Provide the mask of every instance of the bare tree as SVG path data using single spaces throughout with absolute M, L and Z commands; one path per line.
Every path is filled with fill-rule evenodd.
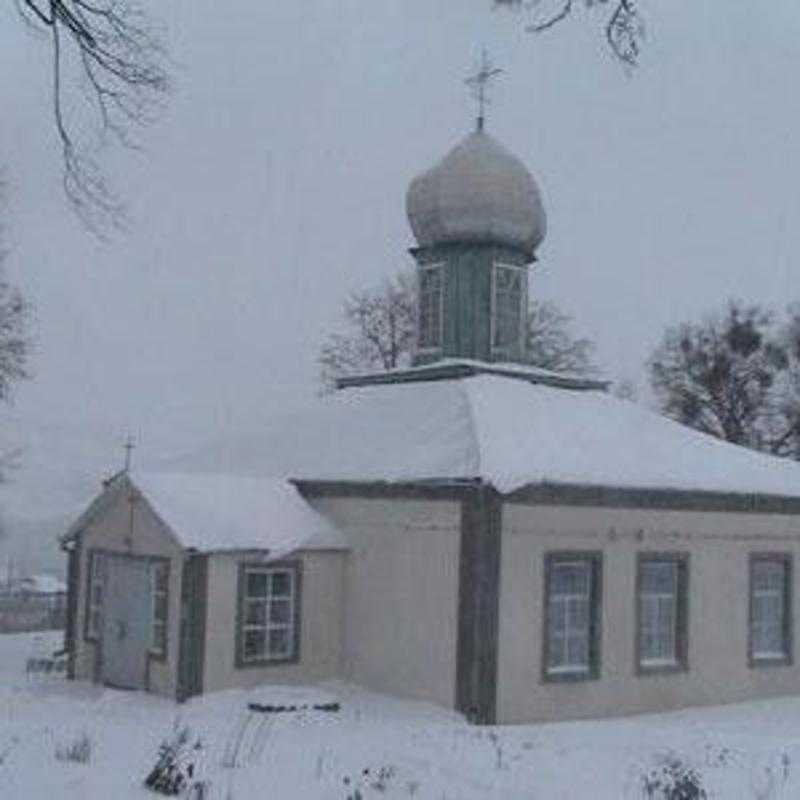
M 322 347 L 318 359 L 324 390 L 331 390 L 337 377 L 369 371 L 387 370 L 410 366 L 416 339 L 417 282 L 413 271 L 403 271 L 376 290 L 354 293 L 344 303 L 344 318 L 346 333 L 332 333 Z M 529 307 L 526 362 L 547 369 L 587 375 L 597 371 L 591 361 L 593 346 L 588 339 L 574 339 L 569 330 L 570 318 L 558 310 L 553 304 L 532 302 Z
M 778 345 L 782 348 L 786 357 L 786 367 L 778 374 L 771 394 L 770 403 L 765 413 L 765 427 L 771 453 L 800 460 L 800 305 L 795 304 L 788 308 L 787 320 L 779 329 L 776 336 Z
M 0 225 L 0 402 L 10 402 L 14 385 L 19 381 L 30 377 L 28 362 L 32 343 L 27 333 L 31 308 L 19 290 L 11 285 L 5 277 L 3 263 L 7 253 L 2 244 L 2 225 Z M 5 481 L 8 471 L 17 466 L 19 453 L 17 449 L 0 446 L 0 482 Z M 0 207 L 3 201 L 3 184 L 0 180 Z
M 597 370 L 593 363 L 594 344 L 587 338 L 575 338 L 571 331 L 571 318 L 559 310 L 552 302 L 538 302 L 534 300 L 529 304 L 526 350 L 526 360 L 533 365 L 549 370 L 584 375 L 596 374 Z
M 9 283 L 5 276 L 3 265 L 7 252 L 3 244 L 3 226 L 0 222 L 0 402 L 10 402 L 13 385 L 20 380 L 30 377 L 27 365 L 31 344 L 27 331 L 30 308 L 20 291 Z M 4 184 L 0 175 L 0 209 L 4 200 Z
M 345 301 L 343 310 L 347 334 L 333 333 L 322 347 L 318 360 L 321 370 L 321 378 L 325 388 L 332 388 L 336 377 L 371 370 L 389 370 L 409 365 L 415 338 L 416 288 L 415 275 L 410 272 L 402 272 L 375 290 L 353 293 Z
M 526 12 L 531 15 L 532 21 L 525 26 L 527 31 L 537 33 L 548 31 L 574 14 L 576 6 L 582 5 L 589 9 L 599 5 L 606 8 L 604 29 L 606 41 L 615 57 L 628 66 L 634 66 L 638 63 L 644 34 L 643 20 L 637 9 L 637 0 L 553 0 L 493 0 L 495 7 L 504 7 Z
M 168 87 L 165 52 L 158 34 L 137 0 L 15 0 L 21 16 L 33 29 L 46 34 L 52 60 L 52 97 L 55 126 L 63 154 L 63 184 L 68 201 L 81 219 L 95 234 L 103 235 L 111 227 L 119 227 L 124 219 L 124 206 L 109 186 L 95 156 L 109 138 L 126 147 L 137 147 L 133 131 L 152 120 Z M 76 92 L 78 88 L 93 107 L 94 124 L 89 123 Z
M 13 386 L 17 381 L 30 377 L 27 365 L 30 343 L 26 333 L 29 305 L 18 290 L 9 284 L 4 275 L 0 271 L 0 401 L 10 401 Z
M 651 383 L 664 413 L 685 424 L 728 441 L 779 455 L 792 455 L 800 451 L 800 369 L 797 365 L 800 352 L 800 339 L 795 338 L 800 331 L 800 316 L 782 329 L 775 324 L 773 313 L 758 306 L 745 306 L 732 301 L 724 314 L 710 316 L 700 323 L 687 323 L 668 329 L 661 344 L 650 360 Z

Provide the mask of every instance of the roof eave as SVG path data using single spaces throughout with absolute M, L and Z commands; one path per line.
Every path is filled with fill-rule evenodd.
M 660 487 L 637 487 L 612 485 L 544 482 L 526 484 L 504 495 L 506 502 L 516 502 L 534 505 L 559 505 L 591 507 L 630 508 L 704 512 L 800 515 L 800 496 L 753 492 L 737 492 L 703 489 L 687 489 Z
M 411 368 L 344 376 L 336 379 L 336 389 L 356 387 L 457 379 L 479 375 L 492 375 L 520 380 L 532 384 L 582 391 L 607 391 L 611 383 L 607 381 L 562 374 L 537 371 L 533 368 L 526 369 L 525 365 L 513 366 L 488 362 L 476 362 L 455 359 Z

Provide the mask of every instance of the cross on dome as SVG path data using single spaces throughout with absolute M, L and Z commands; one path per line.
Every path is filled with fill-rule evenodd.
M 465 83 L 471 88 L 478 105 L 477 129 L 480 131 L 484 128 L 486 106 L 489 102 L 486 96 L 488 84 L 504 71 L 493 66 L 485 48 L 482 52 L 480 67 L 476 73 L 466 78 Z
M 123 446 L 125 451 L 125 455 L 124 472 L 128 473 L 130 471 L 132 459 L 132 452 L 136 446 L 132 436 L 129 434 Z

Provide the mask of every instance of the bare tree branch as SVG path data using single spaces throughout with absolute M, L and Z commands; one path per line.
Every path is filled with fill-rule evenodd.
M 611 51 L 616 58 L 627 66 L 632 67 L 638 64 L 644 32 L 644 26 L 635 4 L 635 0 L 584 0 L 584 5 L 588 8 L 601 5 L 606 6 L 610 4 L 614 7 L 605 25 L 605 37 Z M 494 0 L 494 7 L 499 8 L 503 7 L 528 13 L 534 17 L 534 21 L 526 25 L 525 30 L 534 33 L 541 33 L 552 29 L 574 13 L 574 0 L 559 0 L 554 10 L 549 10 L 543 0 Z
M 126 148 L 138 147 L 133 131 L 153 121 L 167 91 L 166 54 L 157 32 L 136 0 L 16 0 L 21 17 L 40 30 L 49 30 L 52 62 L 52 98 L 55 127 L 62 148 L 64 189 L 70 205 L 91 231 L 100 236 L 124 223 L 124 206 L 107 182 L 96 157 L 110 138 Z M 82 86 L 94 109 L 82 115 L 70 92 Z
M 640 42 L 644 35 L 644 30 L 642 22 L 634 6 L 633 0 L 619 0 L 614 12 L 608 22 L 606 28 L 606 38 L 616 57 L 629 66 L 633 67 L 637 65 L 640 53 Z
M 528 25 L 525 31 L 539 33 L 553 27 L 568 16 L 572 11 L 572 0 L 566 0 L 561 10 L 557 12 L 542 22 L 535 24 Z

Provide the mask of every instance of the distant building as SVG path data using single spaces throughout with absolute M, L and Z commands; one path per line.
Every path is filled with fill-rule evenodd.
M 9 577 L 0 584 L 0 632 L 12 632 L 38 630 L 64 627 L 66 619 L 67 586 L 63 581 L 53 576 L 44 574 L 25 577 Z
M 605 383 L 523 367 L 529 270 L 546 228 L 538 187 L 526 167 L 480 127 L 410 186 L 407 202 L 419 278 L 419 342 L 414 368 L 347 379 L 312 412 L 198 456 L 178 475 L 117 474 L 62 539 L 69 556 L 69 620 L 67 638 L 73 677 L 185 698 L 199 693 L 268 682 L 307 682 L 338 677 L 377 690 L 452 706 L 481 723 L 550 720 L 668 709 L 798 692 L 800 671 L 795 659 L 799 603 L 794 587 L 795 562 L 800 552 L 800 466 L 720 442 L 607 394 Z

